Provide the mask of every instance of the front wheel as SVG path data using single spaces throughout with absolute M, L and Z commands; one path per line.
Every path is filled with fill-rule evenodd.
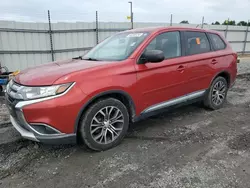
M 225 103 L 228 90 L 228 84 L 225 78 L 220 76 L 215 79 L 214 80 L 205 97 L 204 101 L 204 105 L 210 109 L 215 110 L 221 108 L 223 105 Z
M 126 134 L 128 129 L 129 123 L 129 117 L 127 109 L 125 105 L 120 101 L 116 99 L 112 98 L 103 99 L 98 101 L 89 107 L 87 111 L 82 115 L 82 119 L 80 125 L 80 135 L 84 143 L 91 149 L 98 151 L 106 150 L 111 148 L 119 144 L 122 140 Z

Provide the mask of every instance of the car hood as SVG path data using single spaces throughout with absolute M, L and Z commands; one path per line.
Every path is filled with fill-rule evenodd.
M 101 66 L 112 63 L 113 62 L 105 61 L 89 61 L 85 60 L 69 59 L 71 60 L 58 61 L 44 64 L 36 67 L 30 68 L 20 72 L 15 78 L 16 82 L 22 85 L 33 86 L 52 85 L 55 81 L 63 76 L 67 75 L 74 72 L 80 71 L 85 69 L 89 69 L 94 67 Z

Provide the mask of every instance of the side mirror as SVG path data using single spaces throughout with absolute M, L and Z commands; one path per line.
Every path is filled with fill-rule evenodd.
M 139 64 L 143 64 L 148 62 L 151 63 L 157 63 L 161 62 L 165 59 L 164 54 L 161 50 L 148 50 L 146 51 L 145 51 L 142 55 L 140 59 Z

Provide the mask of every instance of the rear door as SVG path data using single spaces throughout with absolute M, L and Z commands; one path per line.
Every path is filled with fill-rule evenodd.
M 223 37 L 218 34 L 214 33 L 208 33 L 208 35 L 209 37 L 214 50 L 215 51 L 217 56 L 213 59 L 216 59 L 217 63 L 213 64 L 213 68 L 217 71 L 215 74 L 219 72 L 225 71 L 230 73 L 230 75 L 231 81 L 230 79 L 231 85 L 235 80 L 237 72 L 237 64 L 236 66 L 237 59 L 237 55 L 232 49 L 223 39 Z
M 187 64 L 189 76 L 189 84 L 188 93 L 204 90 L 208 88 L 209 88 L 210 83 L 214 74 L 214 70 L 212 66 L 218 62 L 216 58 L 216 54 L 217 53 L 212 50 L 211 45 L 207 36 L 205 32 L 191 31 L 186 31 L 184 32 L 185 38 L 185 42 L 184 40 L 185 48 L 186 62 Z
M 152 40 L 144 50 L 160 50 L 164 52 L 165 60 L 159 63 L 155 63 L 137 64 L 135 66 L 137 73 L 137 88 L 143 101 L 142 110 L 144 110 L 149 107 L 153 105 L 183 96 L 187 93 L 188 74 L 186 70 L 187 66 L 185 62 L 185 57 L 182 57 L 181 36 L 179 31 L 170 31 L 168 32 L 160 33 Z

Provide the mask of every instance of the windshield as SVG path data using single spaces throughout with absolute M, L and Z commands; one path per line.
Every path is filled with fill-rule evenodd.
M 118 61 L 123 60 L 129 57 L 134 51 L 144 40 L 149 34 L 148 32 L 141 32 L 133 33 L 127 32 L 125 33 L 120 33 L 110 37 L 105 40 L 96 46 L 92 49 L 84 56 L 83 55 L 83 59 L 94 60 L 98 60 L 103 61 L 101 60 L 110 61 Z

